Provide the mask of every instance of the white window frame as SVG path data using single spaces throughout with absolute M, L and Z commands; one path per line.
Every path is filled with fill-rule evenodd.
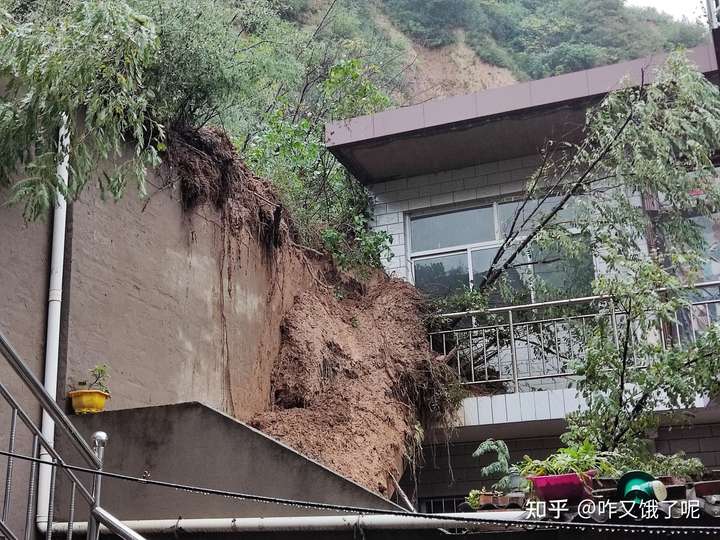
M 521 201 L 522 194 L 509 195 L 507 199 L 491 201 L 471 201 L 467 203 L 455 205 L 451 207 L 433 208 L 427 208 L 414 212 L 406 214 L 406 222 L 405 226 L 407 242 L 407 253 L 406 257 L 411 283 L 415 286 L 415 261 L 431 259 L 437 257 L 461 254 L 465 252 L 467 256 L 468 284 L 470 288 L 474 288 L 474 273 L 472 261 L 472 252 L 476 251 L 502 247 L 504 240 L 500 226 L 499 205 L 508 204 Z M 412 220 L 419 217 L 427 217 L 453 213 L 465 210 L 492 207 L 494 224 L 495 240 L 468 244 L 455 245 L 443 248 L 413 252 L 412 247 Z M 530 283 L 529 290 L 532 301 L 535 301 L 535 290 Z M 597 261 L 593 259 L 593 269 L 597 276 Z M 528 253 L 522 255 L 526 262 L 530 262 Z M 519 236 L 517 240 L 522 240 L 524 236 Z
M 499 205 L 518 201 L 511 199 L 504 201 L 495 201 L 482 203 L 478 201 L 446 208 L 428 208 L 420 211 L 407 214 L 407 258 L 410 270 L 411 282 L 415 285 L 415 270 L 414 263 L 418 260 L 425 260 L 441 256 L 457 255 L 465 252 L 467 257 L 468 277 L 468 283 L 469 287 L 474 287 L 472 256 L 471 252 L 501 247 L 504 241 L 501 235 L 499 219 Z M 493 208 L 495 240 L 467 244 L 455 245 L 443 248 L 413 252 L 412 243 L 412 220 L 419 217 L 427 217 L 443 215 L 473 209 L 486 208 Z

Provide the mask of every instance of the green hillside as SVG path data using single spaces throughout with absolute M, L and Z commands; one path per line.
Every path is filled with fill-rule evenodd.
M 703 26 L 674 21 L 651 10 L 628 9 L 618 0 L 0 0 L 0 75 L 14 83 L 0 92 L 0 133 L 0 187 L 13 185 L 9 198 L 24 205 L 27 218 L 42 216 L 51 207 L 57 180 L 55 159 L 60 112 L 78 111 L 85 123 L 71 126 L 72 141 L 91 139 L 93 144 L 77 145 L 67 195 L 76 198 L 90 181 L 116 198 L 135 180 L 143 190 L 146 166 L 158 162 L 172 140 L 200 126 L 222 126 L 253 172 L 272 181 L 294 219 L 300 241 L 309 246 L 329 250 L 341 266 L 378 266 L 390 237 L 367 227 L 371 207 L 367 191 L 347 173 L 324 147 L 326 122 L 371 113 L 394 106 L 507 85 L 524 78 L 536 78 L 614 62 L 680 46 L 691 47 L 707 38 Z M 133 133 L 138 157 L 112 177 L 96 176 L 95 164 L 115 153 Z M 13 184 L 18 163 L 33 174 Z
M 654 52 L 682 47 L 694 47 L 706 39 L 706 30 L 701 24 L 677 21 L 652 9 L 626 7 L 623 0 L 377 0 L 376 4 L 404 34 L 420 45 L 433 48 L 450 45 L 457 39 L 458 31 L 464 31 L 468 43 L 480 59 L 497 66 L 509 68 L 519 78 L 540 78 L 635 58 Z M 366 25 L 372 18 L 365 12 L 370 1 L 349 3 L 337 2 L 333 9 L 344 12 L 346 23 L 356 15 L 360 16 L 357 26 Z M 319 3 L 306 0 L 285 1 L 287 15 L 301 21 Z

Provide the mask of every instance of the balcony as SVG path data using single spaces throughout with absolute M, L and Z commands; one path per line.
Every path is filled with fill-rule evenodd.
M 484 425 L 536 420 L 560 419 L 585 405 L 576 397 L 575 384 L 577 377 L 571 367 L 584 358 L 587 340 L 596 331 L 605 331 L 617 346 L 625 341 L 627 315 L 606 297 L 593 296 L 572 299 L 494 308 L 485 311 L 447 314 L 447 318 L 456 321 L 456 328 L 431 333 L 428 337 L 434 350 L 443 354 L 454 353 L 452 360 L 462 384 L 466 385 L 472 396 L 464 401 L 460 425 Z M 696 340 L 709 325 L 720 320 L 720 280 L 698 284 L 693 291 L 691 305 L 676 312 L 669 323 L 656 318 L 651 330 L 643 338 L 666 349 L 686 346 Z M 631 326 L 629 340 L 633 365 L 641 369 L 650 359 L 637 356 L 632 343 L 637 343 L 639 332 Z M 705 406 L 704 401 L 698 399 L 697 406 Z

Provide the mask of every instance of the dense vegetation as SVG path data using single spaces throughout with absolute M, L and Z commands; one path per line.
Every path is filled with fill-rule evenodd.
M 0 183 L 11 187 L 11 200 L 24 205 L 26 218 L 34 219 L 46 214 L 59 190 L 72 199 L 91 181 L 116 198 L 122 196 L 130 179 L 144 191 L 146 166 L 156 164 L 168 146 L 164 137 L 210 124 L 223 126 L 255 173 L 272 180 L 293 216 L 303 241 L 313 247 L 329 249 L 341 265 L 378 265 L 389 237 L 368 230 L 368 194 L 323 147 L 325 121 L 373 112 L 390 104 L 387 95 L 396 83 L 393 73 L 403 64 L 397 50 L 375 37 L 373 28 L 361 23 L 364 13 L 350 1 L 313 25 L 299 25 L 287 19 L 291 7 L 268 0 L 237 2 L 230 0 L 67 0 L 60 2 L 1 0 L 0 5 L 0 76 L 12 82 L 0 95 L 0 139 L 6 141 L 0 154 Z M 53 169 L 57 161 L 57 133 L 65 111 L 71 138 L 71 186 L 59 184 Z M 93 166 L 100 160 L 121 158 L 124 143 L 132 140 L 136 151 L 125 167 L 107 173 Z
M 662 50 L 695 46 L 705 39 L 703 26 L 679 22 L 654 10 L 628 7 L 620 0 L 384 0 L 386 11 L 397 26 L 427 46 L 434 47 L 450 44 L 457 39 L 456 30 L 464 30 L 468 43 L 479 57 L 493 64 L 510 68 L 520 77 L 540 78 L 636 58 Z
M 0 153 L 0 185 L 12 186 L 10 199 L 24 205 L 26 218 L 33 219 L 46 215 L 58 189 L 74 199 L 89 181 L 98 184 L 103 192 L 120 198 L 131 181 L 144 191 L 146 167 L 157 164 L 174 132 L 210 125 L 222 125 L 254 172 L 273 181 L 297 224 L 303 243 L 330 250 L 341 265 L 379 265 L 389 237 L 368 230 L 369 201 L 367 192 L 322 146 L 325 121 L 373 112 L 392 104 L 392 96 L 402 95 L 404 69 L 410 60 L 403 44 L 392 41 L 377 23 L 377 9 L 383 9 L 401 30 L 428 47 L 452 43 L 460 28 L 481 58 L 513 69 L 522 76 L 538 77 L 627 58 L 674 45 L 694 45 L 704 37 L 701 28 L 675 22 L 652 11 L 625 8 L 620 0 L 597 0 L 586 4 L 577 0 L 517 0 L 498 2 L 486 0 L 384 0 L 376 2 L 285 0 L 0 0 L 0 76 L 11 83 L 0 92 L 0 137 L 5 142 Z M 53 169 L 57 160 L 57 133 L 63 112 L 67 112 L 71 139 L 71 184 L 66 188 L 58 183 Z M 119 155 L 121 146 L 133 140 L 135 154 L 114 171 L 97 171 L 96 162 Z

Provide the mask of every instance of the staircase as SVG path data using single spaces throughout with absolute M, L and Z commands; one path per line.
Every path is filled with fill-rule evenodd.
M 20 380 L 22 391 L 13 396 L 7 380 L 0 380 L 0 412 L 2 416 L 0 441 L 7 441 L 7 450 L 0 448 L 0 464 L 4 456 L 6 463 L 4 481 L 0 485 L 2 504 L 0 511 L 0 536 L 10 540 L 30 540 L 37 537 L 35 531 L 43 534 L 48 540 L 61 532 L 71 540 L 76 516 L 80 515 L 87 519 L 87 540 L 98 540 L 101 524 L 111 533 L 125 540 L 145 540 L 100 506 L 101 476 L 92 472 L 102 470 L 102 458 L 107 436 L 102 432 L 94 433 L 91 447 L 25 364 L 4 336 L 0 332 L 0 355 Z M 40 418 L 40 413 L 47 414 L 55 423 L 56 435 L 70 442 L 84 462 L 68 464 L 53 447 L 53 441 L 47 441 L 33 417 Z M 63 489 L 69 489 L 69 508 L 63 510 L 67 518 L 62 524 L 54 521 L 58 474 L 64 476 Z M 47 508 L 39 508 L 38 517 L 34 515 L 37 504 Z M 39 479 L 44 476 L 49 479 L 49 485 Z

